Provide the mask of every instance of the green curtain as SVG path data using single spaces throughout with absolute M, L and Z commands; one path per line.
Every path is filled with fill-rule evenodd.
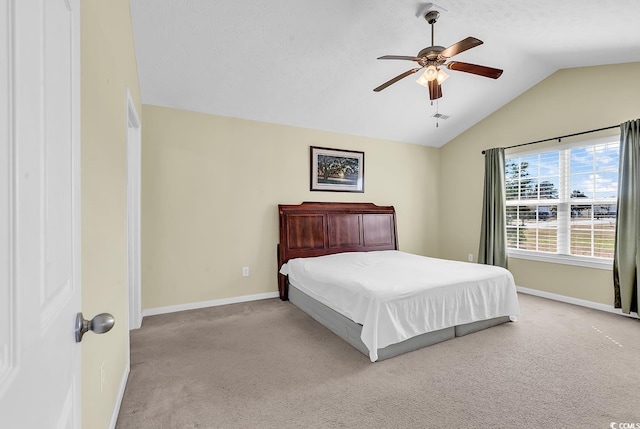
M 638 268 L 640 264 L 639 250 L 640 246 L 640 119 L 621 123 L 617 213 L 613 270 L 614 282 L 614 307 L 622 309 L 623 313 L 638 312 Z
M 505 159 L 503 147 L 485 150 L 485 165 L 484 188 L 482 218 L 480 244 L 478 258 L 479 263 L 494 265 L 506 268 L 507 264 L 505 193 Z

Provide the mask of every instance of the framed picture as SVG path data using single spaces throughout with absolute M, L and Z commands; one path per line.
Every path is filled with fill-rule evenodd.
M 310 173 L 311 178 L 310 191 L 316 191 L 360 192 L 364 192 L 364 152 L 335 149 L 311 146 L 310 149 Z

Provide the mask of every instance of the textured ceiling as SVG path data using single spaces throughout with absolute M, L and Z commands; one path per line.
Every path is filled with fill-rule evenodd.
M 440 147 L 558 69 L 594 65 L 640 61 L 640 0 L 542 0 L 527 2 L 508 0 L 440 0 L 437 5 L 445 9 L 435 27 L 435 44 L 446 47 L 470 35 L 483 40 L 485 44 L 455 56 L 456 60 L 504 69 L 504 74 L 496 80 L 454 71 L 442 86 L 443 98 L 431 106 L 427 89 L 415 83 L 419 73 L 403 80 L 378 93 L 371 91 L 374 87 L 415 66 L 411 61 L 376 61 L 380 55 L 414 55 L 431 44 L 430 26 L 417 12 L 424 3 L 401 0 L 331 0 L 319 1 L 297 0 L 130 0 L 135 44 L 143 103 L 234 117 Z M 450 118 L 436 125 L 433 115 L 436 109 Z

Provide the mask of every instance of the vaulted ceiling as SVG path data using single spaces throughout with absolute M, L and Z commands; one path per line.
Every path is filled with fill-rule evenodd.
M 503 76 L 495 80 L 456 71 L 448 71 L 450 77 L 442 85 L 443 97 L 431 105 L 428 89 L 415 83 L 419 72 L 377 93 L 372 89 L 416 65 L 412 61 L 376 60 L 381 55 L 414 55 L 431 44 L 431 27 L 417 12 L 427 3 L 402 0 L 273 0 L 266 2 L 254 0 L 130 0 L 135 44 L 143 103 L 240 118 L 439 147 L 446 143 L 558 69 L 606 64 L 640 61 L 640 0 L 541 0 L 526 2 L 510 0 L 439 0 L 435 7 L 442 13 L 435 27 L 435 44 L 447 47 L 470 35 L 484 41 L 483 45 L 459 54 L 455 60 L 504 69 Z M 432 115 L 436 112 L 450 116 L 437 124 Z

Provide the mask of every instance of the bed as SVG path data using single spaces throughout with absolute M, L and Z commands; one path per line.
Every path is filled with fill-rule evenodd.
M 280 298 L 291 302 L 374 361 L 386 359 L 427 346 L 514 320 L 520 314 L 513 278 L 507 270 L 497 267 L 431 258 L 400 252 L 398 246 L 396 214 L 392 206 L 379 206 L 369 203 L 323 203 L 318 202 L 295 205 L 279 205 L 280 239 L 278 246 L 278 283 Z

